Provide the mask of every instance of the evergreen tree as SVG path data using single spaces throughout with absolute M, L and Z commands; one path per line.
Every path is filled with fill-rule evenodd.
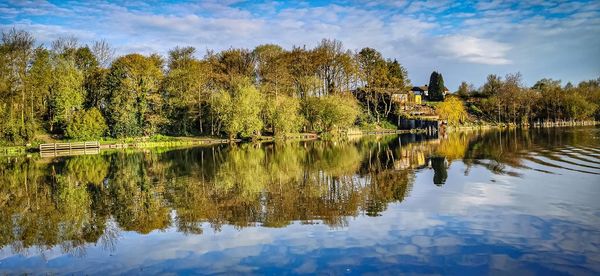
M 444 99 L 444 92 L 445 88 L 444 84 L 443 77 L 441 74 L 436 71 L 435 71 L 431 73 L 429 85 L 428 88 L 429 99 L 432 101 L 443 101 Z

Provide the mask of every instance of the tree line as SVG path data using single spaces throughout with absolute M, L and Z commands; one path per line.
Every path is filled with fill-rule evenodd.
M 175 47 L 164 57 L 157 54 L 145 55 L 133 53 L 115 57 L 115 52 L 105 40 L 82 45 L 75 37 L 61 37 L 47 46 L 37 45 L 33 36 L 27 31 L 12 29 L 2 33 L 0 47 L 0 144 L 22 144 L 30 142 L 45 134 L 72 139 L 84 139 L 136 137 L 160 134 L 177 136 L 206 135 L 247 138 L 263 135 L 287 136 L 296 132 L 340 133 L 353 126 L 366 127 L 382 125 L 404 114 L 393 102 L 392 93 L 407 92 L 411 86 L 407 71 L 397 60 L 385 58 L 374 48 L 364 48 L 357 51 L 347 50 L 339 40 L 324 39 L 312 49 L 294 46 L 289 50 L 273 44 L 260 45 L 252 49 L 232 48 L 217 52 L 209 50 L 200 58 L 194 47 Z M 483 86 L 477 90 L 463 81 L 457 93 L 464 101 L 452 101 L 440 106 L 443 117 L 458 123 L 468 119 L 462 107 L 466 101 L 466 111 L 486 121 L 520 124 L 529 124 L 537 120 L 581 120 L 599 117 L 600 79 L 583 82 L 576 86 L 569 84 L 562 86 L 558 80 L 542 79 L 532 87 L 524 87 L 520 74 L 510 74 L 503 78 L 491 74 Z M 443 101 L 444 81 L 440 73 L 434 72 L 430 79 L 430 100 Z
M 73 37 L 62 37 L 53 42 L 50 47 L 36 46 L 34 37 L 26 31 L 13 29 L 3 33 L 0 48 L 0 141 L 16 144 L 30 142 L 39 134 L 45 133 L 72 139 L 89 139 L 107 136 L 116 138 L 158 135 L 209 135 L 235 137 L 252 137 L 267 133 L 282 136 L 303 131 L 320 132 L 339 132 L 357 123 L 377 123 L 392 112 L 391 91 L 406 90 L 410 83 L 406 71 L 398 61 L 386 59 L 376 50 L 368 47 L 356 52 L 345 49 L 340 41 L 323 39 L 315 48 L 297 47 L 287 50 L 277 45 L 267 44 L 251 49 L 232 48 L 218 52 L 209 50 L 201 59 L 194 47 L 177 47 L 169 51 L 167 57 L 134 53 L 114 58 L 115 51 L 103 40 L 85 46 Z
M 488 76 L 483 86 L 477 89 L 465 82 L 461 83 L 456 94 L 466 101 L 469 112 L 487 121 L 520 125 L 531 125 L 536 122 L 577 121 L 600 119 L 600 78 L 581 82 L 575 86 L 571 82 L 561 86 L 561 81 L 545 78 L 538 81 L 531 87 L 524 86 L 521 73 L 507 74 L 504 78 L 493 74 Z

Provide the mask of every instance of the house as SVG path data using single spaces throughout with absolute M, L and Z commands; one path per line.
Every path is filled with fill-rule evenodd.
M 426 100 L 428 99 L 428 85 L 423 85 L 425 86 L 416 86 L 412 87 L 410 91 L 416 95 L 421 95 L 422 98 Z M 445 97 L 449 92 L 450 92 L 447 87 L 444 86 L 444 91 L 443 93 Z
M 407 103 L 414 104 L 420 104 L 422 103 L 421 99 L 421 95 L 416 94 L 412 92 L 407 92 L 409 93 L 403 92 L 396 92 L 391 94 L 391 98 L 392 102 L 394 102 L 398 104 L 409 104 Z

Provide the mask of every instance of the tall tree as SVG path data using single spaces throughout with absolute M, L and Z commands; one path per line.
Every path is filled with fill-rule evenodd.
M 255 74 L 254 57 L 251 52 L 246 49 L 229 49 L 219 53 L 217 56 L 218 62 L 215 67 L 215 74 L 220 83 L 218 84 L 227 89 L 235 89 L 241 79 L 246 79 L 251 80 L 254 84 Z
M 107 77 L 107 87 L 109 94 L 107 117 L 111 133 L 114 137 L 126 137 L 156 134 L 159 129 L 166 121 L 163 115 L 163 99 L 159 89 L 163 74 L 161 70 L 162 66 L 162 60 L 156 56 L 143 56 L 139 54 L 131 54 L 118 58 L 112 65 L 110 71 Z
M 431 73 L 428 89 L 428 96 L 430 100 L 435 101 L 443 101 L 444 99 L 444 95 L 445 89 L 444 82 L 442 74 L 441 74 L 436 71 L 435 71 Z
M 33 61 L 28 75 L 28 83 L 31 103 L 30 104 L 31 109 L 29 111 L 31 119 L 37 119 L 41 120 L 47 113 L 48 102 L 50 94 L 50 90 L 53 82 L 53 67 L 50 52 L 42 47 L 40 47 L 35 50 Z
M 287 65 L 287 69 L 290 73 L 291 80 L 297 95 L 300 98 L 305 99 L 311 96 L 317 96 L 317 90 L 320 86 L 320 80 L 317 76 L 317 69 L 316 58 L 314 52 L 306 50 L 305 48 L 295 47 L 284 57 Z
M 321 79 L 322 83 L 320 94 L 325 95 L 341 91 L 347 80 L 351 79 L 351 75 L 355 70 L 352 55 L 349 51 L 345 51 L 342 42 L 338 40 L 323 39 L 319 45 L 314 49 L 315 61 L 317 65 L 317 71 L 318 75 Z
M 502 81 L 501 77 L 494 74 L 491 74 L 487 76 L 486 81 L 482 89 L 482 94 L 487 97 L 497 94 L 502 84 Z
M 75 112 L 82 109 L 84 100 L 85 92 L 83 86 L 84 77 L 82 72 L 78 70 L 73 61 L 60 57 L 57 61 L 56 67 L 53 73 L 54 77 L 54 82 L 51 89 L 49 114 L 50 120 L 50 131 L 56 131 L 63 132 L 73 119 Z
M 367 113 L 371 116 L 371 110 L 377 114 L 377 119 L 379 119 L 379 112 L 377 104 L 379 100 L 378 91 L 382 91 L 381 89 L 385 84 L 388 71 L 385 61 L 382 56 L 376 49 L 366 47 L 362 49 L 358 53 L 356 57 L 360 71 L 360 75 L 364 84 L 365 102 L 367 109 Z
M 33 136 L 34 128 L 33 121 L 27 119 L 25 115 L 31 109 L 27 107 L 32 101 L 27 99 L 32 95 L 27 91 L 27 78 L 28 68 L 34 54 L 34 38 L 29 32 L 13 29 L 2 33 L 2 41 L 0 45 L 0 52 L 2 56 L 2 73 L 5 85 L 2 97 L 5 104 L 2 111 L 3 115 L 4 133 L 11 141 L 30 140 Z
M 257 78 L 260 85 L 260 90 L 273 98 L 282 93 L 286 95 L 291 95 L 293 92 L 293 86 L 291 81 L 291 77 L 285 63 L 285 50 L 280 46 L 272 44 L 258 45 L 253 51 L 254 59 L 256 63 L 256 68 Z
M 175 48 L 169 52 L 168 67 L 168 71 L 163 83 L 166 101 L 169 120 L 169 132 L 174 134 L 185 135 L 193 133 L 201 133 L 204 131 L 203 126 L 203 105 L 208 101 L 209 95 L 208 90 L 206 86 L 207 80 L 208 69 L 205 63 L 198 60 L 194 57 L 195 49 L 191 47 Z

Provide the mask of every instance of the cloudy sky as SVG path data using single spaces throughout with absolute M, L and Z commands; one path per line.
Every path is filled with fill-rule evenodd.
M 526 85 L 532 85 L 538 78 L 549 77 L 573 82 L 600 77 L 600 1 L 594 0 L 569 1 L 539 0 L 448 1 L 444 0 L 418 1 L 291 1 L 287 2 L 222 0 L 194 1 L 56 1 L 0 0 L 0 28 L 4 30 L 14 27 L 32 32 L 40 43 L 47 44 L 58 36 L 74 35 L 83 43 L 103 38 L 110 42 L 120 54 L 134 52 L 165 54 L 167 50 L 176 46 L 195 46 L 201 54 L 207 49 L 219 50 L 234 47 L 252 48 L 259 44 L 276 43 L 288 48 L 295 45 L 312 47 L 323 38 L 334 38 L 342 41 L 347 49 L 355 50 L 368 46 L 380 50 L 386 57 L 398 59 L 408 70 L 413 84 L 425 85 L 432 70 L 440 70 L 450 89 L 454 91 L 462 79 L 481 86 L 487 74 L 493 73 L 502 75 L 513 72 L 522 72 Z

